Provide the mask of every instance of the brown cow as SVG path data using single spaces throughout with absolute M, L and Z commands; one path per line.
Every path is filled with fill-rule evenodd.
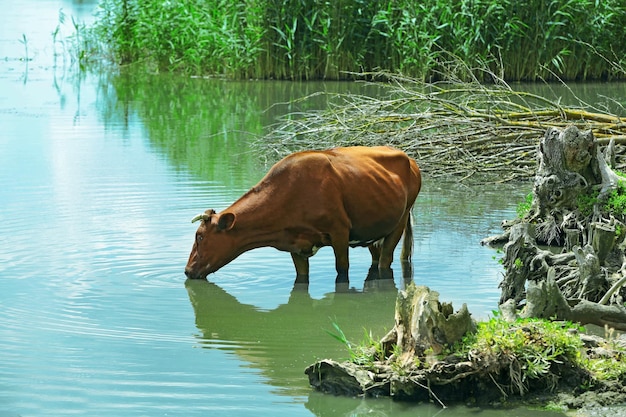
M 390 269 L 394 250 L 404 232 L 404 239 L 401 260 L 409 260 L 413 243 L 411 219 L 411 209 L 421 188 L 421 175 L 417 163 L 401 151 L 387 147 L 348 147 L 321 151 L 307 151 L 291 154 L 275 164 L 259 183 L 221 213 L 210 210 L 193 218 L 192 222 L 201 220 L 185 271 L 189 278 L 203 278 L 227 264 L 246 251 L 256 248 L 270 246 L 282 251 L 290 252 L 296 269 L 296 283 L 309 283 L 309 258 L 322 246 L 332 246 L 336 260 L 337 282 L 348 281 L 348 246 L 368 246 L 372 256 L 372 265 L 387 273 Z

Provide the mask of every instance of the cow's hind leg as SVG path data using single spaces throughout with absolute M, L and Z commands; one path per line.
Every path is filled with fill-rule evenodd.
M 370 252 L 372 259 L 372 267 L 378 267 L 381 252 L 380 241 L 378 241 L 367 246 Z
M 372 256 L 372 264 L 367 272 L 367 277 L 364 279 L 367 281 L 376 281 L 381 279 L 380 271 L 378 268 L 378 263 L 380 260 L 380 248 L 382 240 L 373 243 L 367 246 Z
M 399 223 L 399 226 L 394 229 L 391 234 L 390 234 L 384 238 L 380 248 L 379 267 L 380 271 L 387 271 L 391 269 L 391 264 L 393 260 L 393 253 L 401 238 L 404 232 L 410 217 L 410 211 L 407 211 Z M 403 252 L 402 257 L 406 256 Z

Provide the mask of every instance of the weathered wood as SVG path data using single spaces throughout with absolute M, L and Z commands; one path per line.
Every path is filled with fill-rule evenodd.
M 607 326 L 619 330 L 626 330 L 626 308 L 622 305 L 616 304 L 608 306 L 586 300 L 580 300 L 572 307 L 559 288 L 554 279 L 554 268 L 551 268 L 546 279 L 540 282 L 529 283 L 526 307 L 518 315 L 523 318 L 535 317 L 536 318 L 568 320 L 583 324 L 594 324 L 602 327 Z
M 591 241 L 594 250 L 597 255 L 600 266 L 603 265 L 609 254 L 613 248 L 616 240 L 616 228 L 614 223 L 610 221 L 606 223 L 602 222 L 594 222 L 590 224 L 590 232 L 592 236 Z
M 626 284 L 626 274 L 624 276 L 622 271 L 622 277 L 617 281 L 611 287 L 605 294 L 599 302 L 599 304 L 606 305 L 609 301 L 616 293 L 618 291 Z M 623 304 L 623 298 L 619 296 L 619 304 Z M 624 266 L 620 271 L 624 270 Z
M 538 148 L 538 166 L 533 189 L 533 200 L 530 212 L 522 219 L 505 225 L 509 240 L 504 245 L 504 265 L 506 272 L 500 286 L 502 290 L 500 301 L 502 311 L 510 318 L 517 317 L 517 308 L 524 306 L 521 316 L 526 317 L 554 318 L 599 324 L 614 323 L 621 328 L 619 321 L 623 308 L 621 301 L 626 295 L 623 284 L 625 257 L 624 232 L 624 213 L 611 213 L 607 202 L 616 191 L 622 178 L 611 169 L 609 164 L 615 159 L 615 148 L 612 142 L 603 153 L 591 131 L 580 131 L 574 125 L 562 130 L 548 128 Z M 539 244 L 563 245 L 563 253 L 557 254 L 540 248 Z M 611 300 L 615 300 L 611 306 L 606 305 Z
M 436 398 L 436 394 L 430 390 L 430 385 L 447 385 L 478 372 L 480 368 L 475 365 L 464 363 L 444 363 L 436 361 L 432 367 L 418 369 L 414 364 L 426 361 L 424 357 L 433 357 L 460 340 L 465 334 L 476 330 L 476 324 L 465 304 L 455 313 L 451 304 L 440 302 L 438 293 L 424 286 L 420 286 L 410 283 L 404 291 L 400 291 L 397 297 L 394 328 L 380 341 L 382 349 L 387 359 L 376 363 L 375 370 L 367 369 L 352 363 L 327 360 L 320 361 L 308 367 L 305 371 L 312 386 L 319 390 L 334 394 L 357 395 L 387 395 L 399 398 L 421 399 Z M 393 370 L 405 369 L 401 374 Z
M 562 131 L 555 128 L 548 128 L 538 148 L 538 166 L 533 189 L 533 203 L 531 209 L 530 220 L 538 222 L 538 240 L 547 244 L 562 242 L 559 228 L 566 213 L 576 210 L 578 206 L 578 195 L 588 192 L 589 187 L 600 182 L 601 177 L 596 156 L 597 143 L 591 131 L 580 131 L 574 126 L 570 126 Z
M 438 355 L 444 347 L 449 346 L 459 340 L 469 331 L 475 331 L 476 326 L 465 303 L 456 314 L 451 304 L 439 302 L 439 294 L 424 286 L 416 286 L 412 282 L 405 290 L 399 292 L 396 303 L 394 328 L 382 339 L 383 351 L 389 351 L 392 346 L 399 346 L 402 353 L 401 363 L 407 363 L 416 356 L 423 356 L 427 350 Z
M 375 374 L 352 362 L 339 362 L 326 359 L 315 363 L 306 368 L 305 374 L 308 375 L 311 386 L 321 391 L 335 395 L 357 396 L 365 393 L 375 386 Z
M 579 271 L 577 282 L 578 291 L 575 296 L 578 299 L 598 299 L 597 295 L 601 292 L 606 281 L 600 267 L 600 260 L 595 251 L 593 246 L 589 245 L 585 245 L 584 249 L 579 246 L 574 248 L 573 252 L 575 256 Z
M 566 299 L 561 292 L 555 281 L 555 269 L 550 267 L 545 280 L 528 282 L 526 305 L 520 313 L 520 317 L 527 318 L 531 317 L 549 319 L 556 317 L 563 317 L 571 315 L 571 310 Z
M 463 336 L 462 329 L 472 332 L 475 326 L 465 307 L 455 314 L 450 304 L 439 303 L 438 294 L 425 287 L 420 287 L 410 284 L 405 291 L 399 293 L 396 308 L 396 326 L 380 343 L 387 345 L 382 356 L 378 348 L 370 360 L 360 358 L 358 363 L 321 360 L 308 367 L 305 371 L 311 385 L 318 390 L 336 395 L 361 396 L 388 396 L 400 400 L 437 402 L 444 407 L 447 402 L 472 401 L 483 403 L 499 401 L 511 395 L 523 396 L 534 390 L 552 390 L 557 382 L 565 384 L 581 385 L 588 380 L 588 374 L 561 357 L 552 363 L 550 378 L 532 378 L 532 383 L 523 379 L 521 359 L 514 354 L 502 352 L 497 353 L 498 349 L 490 347 L 473 349 L 465 354 L 435 355 L 435 350 L 444 345 L 449 345 Z M 529 290 L 529 301 L 537 294 L 535 308 L 529 304 L 526 313 L 533 315 L 532 309 L 543 314 L 567 314 L 575 318 L 577 312 L 571 309 L 557 287 L 553 276 L 545 282 L 533 284 Z M 530 332 L 529 324 L 524 324 L 511 331 Z M 606 316 L 607 322 L 617 317 L 614 311 L 606 309 L 613 314 Z M 541 295 L 546 288 L 554 297 Z M 510 311 L 515 315 L 515 308 Z
M 503 264 L 508 272 L 499 286 L 502 290 L 500 303 L 504 303 L 507 299 L 512 299 L 517 303 L 524 299 L 526 291 L 525 286 L 527 281 L 540 279 L 543 275 L 543 266 L 546 256 L 551 255 L 537 246 L 535 238 L 535 228 L 533 224 L 525 222 L 514 224 L 510 231 L 509 241 L 504 246 L 504 255 Z

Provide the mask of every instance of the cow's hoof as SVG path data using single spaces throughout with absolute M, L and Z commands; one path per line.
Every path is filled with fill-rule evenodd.
M 294 284 L 295 285 L 305 284 L 308 285 L 309 283 L 309 275 L 301 274 L 297 274 L 296 277 Z

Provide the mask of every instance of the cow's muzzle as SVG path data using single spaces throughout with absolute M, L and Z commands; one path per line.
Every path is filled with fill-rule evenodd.
M 201 273 L 197 272 L 194 272 L 190 267 L 186 267 L 184 272 L 188 279 L 203 279 L 207 276 Z

